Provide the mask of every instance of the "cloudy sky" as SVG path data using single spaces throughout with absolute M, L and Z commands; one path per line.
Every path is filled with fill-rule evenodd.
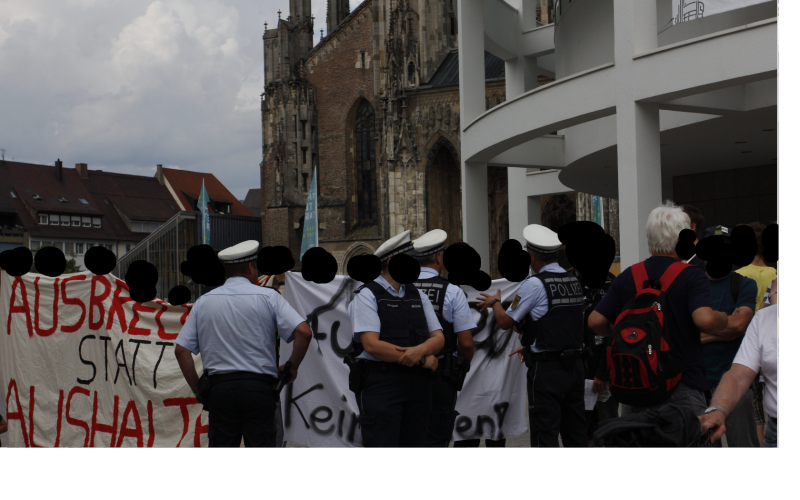
M 280 8 L 283 19 L 289 14 L 289 0 L 0 0 L 0 145 L 7 159 L 51 165 L 59 157 L 67 167 L 86 162 L 93 169 L 152 176 L 156 165 L 213 173 L 241 200 L 249 189 L 260 187 L 258 164 L 261 160 L 260 96 L 264 81 L 262 34 L 265 21 L 275 28 Z M 326 0 L 312 0 L 317 43 L 320 28 L 325 29 Z M 361 1 L 350 0 L 351 9 Z

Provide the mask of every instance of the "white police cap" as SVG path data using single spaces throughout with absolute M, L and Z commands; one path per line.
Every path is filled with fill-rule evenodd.
M 256 260 L 261 246 L 259 242 L 254 240 L 248 240 L 223 250 L 218 253 L 218 257 L 223 264 L 231 264 L 242 263 Z
M 414 250 L 413 255 L 416 257 L 420 257 L 434 255 L 444 250 L 447 237 L 447 233 L 440 229 L 435 229 L 426 233 L 413 241 L 413 246 Z
M 535 251 L 544 254 L 555 253 L 563 246 L 558 237 L 557 233 L 546 227 L 536 224 L 532 224 L 525 227 L 523 231 L 523 236 L 526 241 L 526 247 L 528 251 Z
M 381 262 L 385 261 L 395 256 L 405 253 L 409 253 L 413 251 L 413 244 L 411 238 L 411 230 L 407 230 L 391 238 L 385 242 L 375 251 L 374 255 L 378 257 Z

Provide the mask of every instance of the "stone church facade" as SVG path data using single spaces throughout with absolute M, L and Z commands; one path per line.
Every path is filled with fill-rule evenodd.
M 290 0 L 290 14 L 264 33 L 265 91 L 262 96 L 263 158 L 261 165 L 261 198 L 263 241 L 268 245 L 285 245 L 291 249 L 298 266 L 306 201 L 314 172 L 318 171 L 319 243 L 336 257 L 342 275 L 353 256 L 373 253 L 383 241 L 407 229 L 416 237 L 435 227 L 448 231 L 448 244 L 461 240 L 460 126 L 458 76 L 458 29 L 452 0 L 366 0 L 350 13 L 348 0 L 328 0 L 327 33 L 317 45 L 313 45 L 314 22 L 309 0 Z M 490 167 L 487 194 L 490 208 L 491 276 L 498 278 L 496 257 L 508 234 L 508 188 L 506 168 Z M 504 62 L 486 53 L 486 109 L 505 101 Z

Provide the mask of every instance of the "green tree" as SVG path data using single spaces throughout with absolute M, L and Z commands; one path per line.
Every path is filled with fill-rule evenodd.
M 72 258 L 67 260 L 67 264 L 63 274 L 69 274 L 81 272 L 81 266 L 76 265 L 76 257 L 74 253 L 70 253 Z M 35 266 L 35 260 L 36 254 L 41 248 L 45 248 L 43 246 L 31 252 L 33 253 L 34 261 L 31 265 L 30 273 L 37 273 Z M 52 246 L 51 244 L 47 246 Z

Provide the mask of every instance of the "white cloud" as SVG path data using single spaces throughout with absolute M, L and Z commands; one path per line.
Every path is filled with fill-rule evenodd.
M 86 162 L 92 168 L 152 176 L 155 164 L 213 173 L 239 198 L 244 198 L 248 189 L 260 186 L 261 136 L 260 95 L 263 91 L 263 22 L 275 28 L 279 8 L 284 19 L 289 13 L 289 0 L 1 0 L 0 5 L 0 148 L 6 148 L 6 157 L 36 163 L 51 164 L 59 157 L 68 165 Z M 311 0 L 315 19 L 315 42 L 319 41 L 319 28 L 325 29 L 326 0 Z M 350 0 L 353 10 L 360 2 Z

